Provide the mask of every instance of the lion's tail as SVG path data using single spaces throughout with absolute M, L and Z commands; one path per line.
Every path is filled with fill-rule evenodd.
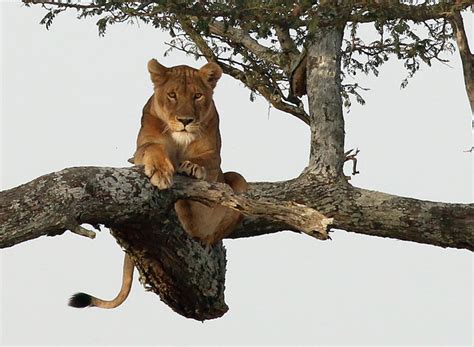
M 69 306 L 78 308 L 82 308 L 92 306 L 109 309 L 114 308 L 122 304 L 126 299 L 129 295 L 132 283 L 133 277 L 134 265 L 132 261 L 129 256 L 125 253 L 124 259 L 122 284 L 121 289 L 117 296 L 112 300 L 109 301 L 100 299 L 85 293 L 77 293 L 72 296 L 69 301 Z

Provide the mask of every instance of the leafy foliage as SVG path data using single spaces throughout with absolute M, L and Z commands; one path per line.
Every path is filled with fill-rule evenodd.
M 360 25 L 356 23 L 349 24 L 350 32 L 344 42 L 343 55 L 343 68 L 350 75 L 354 76 L 360 72 L 367 74 L 371 73 L 378 77 L 380 66 L 389 60 L 390 55 L 402 60 L 410 78 L 419 70 L 421 62 L 431 66 L 433 60 L 444 63 L 448 61 L 443 56 L 443 52 L 453 52 L 455 47 L 452 41 L 453 31 L 445 18 L 410 25 L 407 20 L 398 19 L 386 21 L 374 21 L 373 28 L 378 38 L 369 43 L 365 43 L 360 36 L 357 29 Z M 404 79 L 401 87 L 407 86 L 408 80 Z
M 344 26 L 346 31 L 341 52 L 341 79 L 361 73 L 378 75 L 381 66 L 392 57 L 402 60 L 407 70 L 407 78 L 412 77 L 423 63 L 430 65 L 435 61 L 445 62 L 444 53 L 455 50 L 452 42 L 453 32 L 446 18 L 449 12 L 466 8 L 473 1 L 426 1 L 420 4 L 416 1 L 340 1 L 332 0 L 310 1 L 257 0 L 205 1 L 179 0 L 135 1 L 113 0 L 73 1 L 45 1 L 23 0 L 25 4 L 40 3 L 48 10 L 42 21 L 48 29 L 58 13 L 71 8 L 77 10 L 79 19 L 94 16 L 100 18 L 97 22 L 100 36 L 104 34 L 108 26 L 115 23 L 141 21 L 171 34 L 167 55 L 173 48 L 183 51 L 197 59 L 202 57 L 218 62 L 226 73 L 238 79 L 251 90 L 251 100 L 257 92 L 262 95 L 274 106 L 307 121 L 307 115 L 300 96 L 294 95 L 291 85 L 294 71 L 305 54 L 305 49 L 312 40 L 314 31 L 330 26 Z M 357 102 L 364 103 L 358 83 L 344 84 L 341 93 L 348 108 L 351 104 L 350 97 L 355 97 Z M 366 30 L 369 25 L 364 23 L 372 23 L 372 34 Z M 408 79 L 404 79 L 401 86 L 406 86 Z

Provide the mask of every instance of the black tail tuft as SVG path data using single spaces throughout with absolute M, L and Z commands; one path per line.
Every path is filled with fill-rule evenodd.
M 90 295 L 83 293 L 75 293 L 69 300 L 69 301 L 68 305 L 72 307 L 81 308 L 87 307 L 91 305 L 92 301 L 92 297 Z

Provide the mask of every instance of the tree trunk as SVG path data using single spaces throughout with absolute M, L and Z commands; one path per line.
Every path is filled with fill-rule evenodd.
M 341 52 L 343 32 L 343 27 L 329 27 L 319 29 L 315 32 L 307 51 L 307 88 L 311 128 L 311 148 L 309 165 L 306 171 L 315 174 L 321 179 L 332 180 L 342 178 L 343 174 L 344 154 L 344 121 L 342 109 L 341 84 L 340 78 L 341 74 Z

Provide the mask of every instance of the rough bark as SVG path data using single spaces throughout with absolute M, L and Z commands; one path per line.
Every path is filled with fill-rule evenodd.
M 326 178 L 339 178 L 343 176 L 342 169 L 344 161 L 344 120 L 342 110 L 341 83 L 340 79 L 341 73 L 341 47 L 344 27 L 330 27 L 324 29 L 320 29 L 314 33 L 314 37 L 308 48 L 307 59 L 307 89 L 310 113 L 311 141 L 310 161 L 308 170 Z
M 334 227 L 365 234 L 407 240 L 439 246 L 474 250 L 473 230 L 474 220 L 474 205 L 438 203 L 400 197 L 353 187 L 343 181 L 325 183 L 310 173 L 293 180 L 274 183 L 253 183 L 246 197 L 237 197 L 222 185 L 196 181 L 178 176 L 173 189 L 160 192 L 153 188 L 145 177 L 136 168 L 120 169 L 85 167 L 68 169 L 41 177 L 29 183 L 0 193 L 0 247 L 6 247 L 45 235 L 51 236 L 61 234 L 68 229 L 86 236 L 94 235 L 78 226 L 83 223 L 107 226 L 125 251 L 131 256 L 141 275 L 141 281 L 147 289 L 157 293 L 164 302 L 181 315 L 199 320 L 218 318 L 228 310 L 224 300 L 225 276 L 225 251 L 221 243 L 211 248 L 205 247 L 189 237 L 181 228 L 174 212 L 173 203 L 177 198 L 192 198 L 205 203 L 218 202 L 248 214 L 241 225 L 229 238 L 257 236 L 284 230 L 302 231 L 323 228 L 331 221 L 313 209 L 316 209 L 333 218 Z M 327 238 L 324 232 L 309 233 L 317 238 Z M 298 216 L 301 224 L 289 223 L 293 218 Z
M 116 234 L 125 234 L 121 229 L 145 229 L 151 226 L 156 229 L 173 222 L 173 202 L 179 198 L 190 198 L 206 203 L 219 203 L 243 212 L 247 215 L 242 224 L 229 238 L 249 237 L 286 230 L 304 232 L 302 226 L 309 225 L 307 221 L 322 215 L 333 218 L 331 227 L 369 235 L 394 238 L 439 246 L 474 250 L 473 230 L 474 222 L 474 204 L 455 204 L 426 201 L 402 197 L 355 187 L 345 182 L 324 182 L 310 173 L 293 180 L 268 183 L 251 183 L 249 192 L 244 196 L 235 196 L 223 184 L 211 184 L 177 176 L 173 190 L 159 191 L 153 188 L 141 172 L 135 168 L 110 168 L 82 167 L 69 169 L 43 176 L 24 185 L 0 193 L 0 247 L 4 248 L 45 235 L 52 236 L 60 234 L 67 230 L 77 230 L 77 226 L 83 223 L 112 227 Z M 301 217 L 301 226 L 291 225 L 285 219 L 292 219 L 292 215 Z M 323 218 L 307 229 L 323 227 L 331 220 Z M 324 233 L 309 234 L 318 238 L 324 238 Z
M 68 229 L 85 236 L 94 237 L 94 233 L 81 227 L 82 222 L 96 225 L 103 224 L 114 229 L 112 233 L 123 248 L 132 258 L 140 273 L 142 282 L 147 288 L 160 295 L 160 298 L 179 314 L 199 320 L 215 318 L 225 313 L 228 308 L 224 301 L 225 271 L 225 251 L 221 243 L 212 248 L 207 248 L 191 239 L 181 229 L 173 208 L 174 194 L 161 194 L 151 187 L 146 178 L 137 169 L 83 168 L 74 168 L 43 176 L 21 186 L 0 193 L 0 247 L 8 247 L 18 243 L 44 235 L 51 236 L 61 234 Z
M 186 317 L 202 320 L 220 317 L 228 308 L 224 301 L 226 253 L 221 242 L 213 247 L 207 247 L 189 237 L 181 228 L 174 210 L 174 202 L 180 198 L 194 199 L 206 204 L 218 203 L 240 211 L 244 214 L 272 220 L 282 227 L 301 231 L 320 239 L 327 239 L 327 226 L 332 221 L 313 209 L 296 203 L 266 199 L 257 201 L 233 194 L 230 188 L 222 184 L 201 182 L 184 177 L 176 177 L 174 189 L 160 192 L 150 185 L 147 178 L 136 168 L 121 169 L 84 167 L 69 169 L 43 176 L 26 184 L 0 193 L 0 247 L 7 247 L 45 235 L 54 236 L 69 230 L 84 236 L 93 237 L 94 233 L 80 226 L 84 223 L 107 226 L 122 247 L 132 258 L 141 275 L 141 279 L 146 288 L 160 295 L 161 299 L 177 312 Z
M 451 22 L 455 35 L 456 42 L 461 59 L 463 67 L 463 71 L 466 91 L 467 93 L 471 108 L 471 110 L 474 114 L 474 56 L 471 52 L 467 36 L 465 30 L 463 19 L 459 12 L 454 12 L 451 17 Z
M 146 289 L 152 291 L 160 296 L 161 300 L 176 312 L 186 317 L 202 321 L 220 317 L 229 310 L 224 298 L 226 263 L 226 252 L 221 242 L 212 247 L 205 246 L 189 237 L 182 229 L 173 209 L 170 209 L 168 215 L 159 222 L 148 223 L 145 218 L 138 221 L 117 224 L 110 229 L 112 234 L 125 251 L 129 254 L 140 274 L 140 281 Z
M 332 221 L 313 209 L 292 201 L 276 200 L 269 197 L 254 200 L 233 193 L 229 187 L 223 184 L 195 180 L 181 176 L 177 176 L 172 190 L 159 191 L 152 186 L 139 168 L 115 168 L 81 167 L 67 169 L 40 177 L 28 183 L 12 189 L 0 192 L 0 248 L 8 247 L 44 235 L 53 236 L 68 230 L 81 234 L 80 224 L 87 223 L 93 225 L 117 226 L 140 222 L 160 225 L 169 216 L 177 199 L 185 198 L 208 204 L 216 203 L 239 211 L 243 214 L 275 221 L 289 229 L 303 232 L 320 239 L 327 239 L 327 227 Z
M 265 198 L 269 196 L 281 200 L 292 200 L 316 209 L 325 215 L 334 219 L 331 227 L 361 234 L 404 240 L 437 246 L 474 250 L 474 204 L 458 204 L 435 202 L 403 197 L 355 187 L 342 180 L 338 182 L 324 182 L 312 174 L 305 174 L 294 180 L 275 183 L 253 183 L 250 196 L 254 198 Z M 234 238 L 253 236 L 275 232 L 283 229 L 277 224 L 270 225 L 261 220 L 254 218 L 247 218 L 242 226 L 229 237 Z

